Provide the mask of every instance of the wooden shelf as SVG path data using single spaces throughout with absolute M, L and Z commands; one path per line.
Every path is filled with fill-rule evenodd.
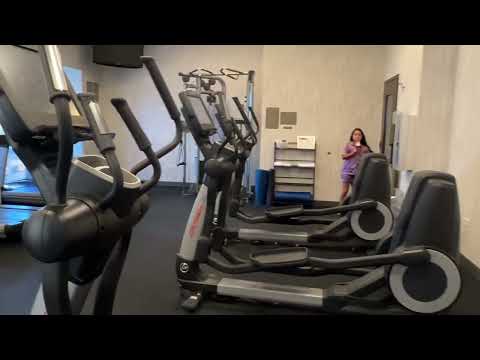
M 277 161 L 278 160 L 274 161 L 274 167 L 296 167 L 309 168 L 313 168 L 315 167 L 315 163 L 314 161 L 306 160 L 281 160 Z
M 275 184 L 282 185 L 302 186 L 312 186 L 315 184 L 311 183 L 298 183 L 292 182 L 276 181 Z
M 277 184 L 291 184 L 310 185 L 314 185 L 314 178 L 306 178 L 286 177 L 276 177 L 274 181 L 276 185 Z
M 314 180 L 314 177 L 304 177 L 288 176 L 278 176 L 279 178 L 290 179 L 303 179 Z
M 290 146 L 288 147 L 278 147 L 275 149 L 280 150 L 289 150 L 306 151 L 316 151 L 316 149 L 306 149 L 294 147 L 290 147 Z
M 287 143 L 287 147 L 279 147 L 275 141 L 275 143 L 274 145 L 276 150 L 290 150 L 309 151 L 316 151 L 316 145 L 314 149 L 310 149 L 298 148 L 296 142 L 291 142 Z

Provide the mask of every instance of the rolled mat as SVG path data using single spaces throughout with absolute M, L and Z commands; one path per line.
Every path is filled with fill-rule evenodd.
M 260 169 L 257 169 L 255 179 L 255 206 L 260 207 L 265 206 L 266 202 L 268 188 L 269 176 L 269 171 Z
M 275 192 L 275 201 L 282 202 L 293 202 L 304 203 L 308 203 L 312 202 L 313 198 L 311 193 L 307 192 Z

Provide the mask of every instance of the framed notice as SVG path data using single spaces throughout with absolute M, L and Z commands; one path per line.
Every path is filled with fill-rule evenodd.
M 315 143 L 316 139 L 315 136 L 297 136 L 297 148 L 302 149 L 311 149 L 311 150 L 315 149 Z

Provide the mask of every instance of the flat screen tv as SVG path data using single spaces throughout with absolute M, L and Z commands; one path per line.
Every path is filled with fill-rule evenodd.
M 143 54 L 144 49 L 144 45 L 93 45 L 93 62 L 97 64 L 109 66 L 129 68 L 141 68 L 142 64 L 140 58 Z

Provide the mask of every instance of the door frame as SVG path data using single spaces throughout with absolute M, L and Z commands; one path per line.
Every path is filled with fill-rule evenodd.
M 379 143 L 379 149 L 381 153 L 385 153 L 385 144 L 384 144 L 386 128 L 386 122 L 387 100 L 387 96 L 393 96 L 393 111 L 397 110 L 398 93 L 399 81 L 399 74 L 396 75 L 384 81 L 383 103 L 382 108 L 381 131 L 381 135 Z

